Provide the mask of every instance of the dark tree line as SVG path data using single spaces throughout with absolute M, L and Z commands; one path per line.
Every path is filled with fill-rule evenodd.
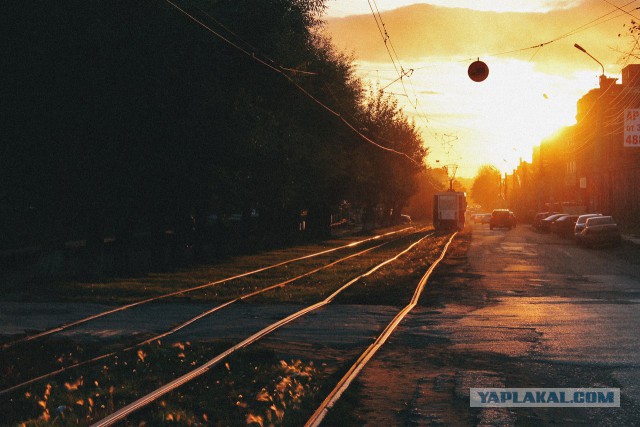
M 245 51 L 229 45 L 163 1 L 85 0 L 56 2 L 4 2 L 0 9 L 0 25 L 5 33 L 0 43 L 4 56 L 1 88 L 2 128 L 0 210 L 4 230 L 2 244 L 5 248 L 36 244 L 56 244 L 73 239 L 86 239 L 90 248 L 99 249 L 105 236 L 114 236 L 125 251 L 136 233 L 144 232 L 156 239 L 186 239 L 196 248 L 232 237 L 246 245 L 286 241 L 297 235 L 302 214 L 309 235 L 320 238 L 328 234 L 332 213 L 345 204 L 372 217 L 379 210 L 392 222 L 412 194 L 420 167 L 404 158 L 373 147 L 300 90 L 289 79 L 381 143 L 407 153 L 420 164 L 426 152 L 414 124 L 408 121 L 396 104 L 378 93 L 366 95 L 349 58 L 336 52 L 320 32 L 324 0 L 194 0 L 179 2 L 180 7 Z M 230 217 L 240 220 L 237 226 L 229 227 Z

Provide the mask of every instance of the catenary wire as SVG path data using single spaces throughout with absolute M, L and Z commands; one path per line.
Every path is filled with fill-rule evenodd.
M 424 164 L 414 159 L 406 153 L 382 145 L 365 135 L 339 113 L 322 102 L 299 84 L 285 72 L 276 66 L 270 64 L 266 61 L 259 58 L 252 52 L 250 52 L 213 29 L 197 18 L 170 0 L 164 0 L 171 6 L 201 27 L 226 43 L 236 49 L 268 68 L 284 77 L 303 94 L 322 108 L 342 121 L 342 122 L 362 139 L 368 143 L 384 151 L 404 157 L 421 168 Z

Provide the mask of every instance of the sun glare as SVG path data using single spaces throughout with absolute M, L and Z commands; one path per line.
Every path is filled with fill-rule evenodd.
M 490 70 L 489 77 L 484 82 L 476 83 L 470 80 L 467 75 L 468 63 L 432 60 L 418 64 L 408 86 L 411 101 L 406 95 L 400 82 L 390 84 L 394 79 L 394 70 L 386 69 L 384 64 L 360 63 L 358 68 L 361 76 L 379 87 L 386 87 L 385 91 L 399 100 L 407 114 L 413 118 L 422 130 L 424 140 L 430 151 L 428 162 L 433 165 L 437 159 L 439 164 L 460 163 L 460 176 L 474 176 L 479 166 L 486 163 L 493 164 L 503 172 L 511 172 L 518 164 L 520 160 L 531 161 L 533 147 L 563 127 L 575 123 L 576 107 L 578 99 L 598 83 L 592 72 L 563 76 L 547 74 L 537 70 L 533 63 L 511 59 L 485 58 Z M 413 107 L 417 100 L 419 111 Z
M 358 62 L 358 73 L 362 79 L 394 96 L 420 128 L 429 151 L 427 162 L 431 165 L 453 163 L 460 164 L 459 175 L 473 178 L 481 164 L 493 164 L 503 172 L 511 172 L 522 161 L 531 161 L 534 147 L 563 127 L 574 124 L 578 100 L 590 90 L 598 86 L 598 64 L 574 48 L 572 40 L 561 40 L 554 44 L 534 45 L 542 40 L 552 40 L 572 25 L 577 25 L 572 7 L 580 5 L 575 12 L 584 13 L 579 22 L 593 22 L 607 7 L 581 0 L 433 0 L 425 2 L 391 0 L 377 3 L 382 11 L 419 3 L 443 6 L 438 19 L 434 18 L 434 7 L 417 7 L 383 14 L 385 27 L 393 38 L 393 45 L 404 70 L 412 69 L 412 76 L 399 79 L 397 63 L 392 64 L 371 15 L 334 20 L 329 28 L 342 50 L 355 52 Z M 618 34 L 625 17 L 580 33 L 580 41 L 589 46 L 590 52 L 605 64 L 607 76 L 617 69 L 615 55 L 601 49 L 610 34 Z M 489 66 L 489 78 L 477 84 L 468 77 L 467 68 L 478 58 Z M 344 13 L 358 3 L 335 0 L 335 6 L 342 5 Z M 507 11 L 523 13 L 502 14 Z M 360 12 L 370 15 L 370 10 Z

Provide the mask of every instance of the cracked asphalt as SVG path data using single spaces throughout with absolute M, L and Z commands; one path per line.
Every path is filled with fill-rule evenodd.
M 420 305 L 362 373 L 355 396 L 354 425 L 496 425 L 578 425 L 615 426 L 640 425 L 640 248 L 627 244 L 611 248 L 586 249 L 553 235 L 537 233 L 527 226 L 520 226 L 513 230 L 491 230 L 485 225 L 471 225 L 459 238 L 455 247 L 426 289 Z M 509 408 L 487 409 L 469 407 L 469 387 L 615 387 L 621 390 L 621 408 Z
M 640 425 L 640 248 L 627 243 L 614 248 L 586 249 L 552 235 L 537 233 L 525 225 L 512 230 L 489 230 L 488 225 L 471 225 L 455 239 L 452 249 L 431 278 L 417 306 L 365 368 L 335 408 L 341 419 L 327 418 L 325 425 L 358 426 L 459 426 L 530 426 L 550 425 L 629 426 Z M 287 358 L 315 360 L 331 368 L 358 356 L 361 346 L 382 329 L 398 310 L 395 306 L 339 304 L 330 309 L 315 312 L 267 338 L 264 344 Z M 621 408 L 470 408 L 469 387 L 613 387 L 621 389 Z M 145 307 L 138 323 L 127 313 L 67 333 L 70 338 L 112 338 L 158 332 L 187 313 L 204 309 L 198 304 L 176 304 Z M 273 305 L 269 311 L 245 303 L 229 310 L 225 314 L 199 323 L 188 331 L 188 339 L 208 340 L 223 332 L 228 336 L 245 336 L 248 328 L 259 329 L 262 324 L 285 316 L 298 307 Z M 66 304 L 21 304 L 0 302 L 0 330 L 7 334 L 53 326 L 75 312 Z M 88 314 L 104 309 L 99 305 L 82 305 Z

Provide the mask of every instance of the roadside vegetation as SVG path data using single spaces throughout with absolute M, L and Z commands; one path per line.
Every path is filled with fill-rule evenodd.
M 235 344 L 227 338 L 204 342 L 190 342 L 179 338 L 167 337 L 139 346 L 134 344 L 148 337 L 137 334 L 118 341 L 100 341 L 50 337 L 16 344 L 0 352 L 0 390 L 48 372 L 112 352 L 110 356 L 33 383 L 1 396 L 0 409 L 5 421 L 29 426 L 90 424 L 146 393 L 193 369 Z M 341 365 L 330 361 L 319 347 L 312 358 L 292 360 L 287 349 L 257 346 L 249 347 L 225 361 L 197 380 L 163 397 L 147 409 L 136 414 L 128 421 L 134 425 L 145 422 L 149 425 L 268 425 L 300 425 L 326 395 L 327 390 L 341 373 Z M 422 242 L 415 250 L 356 284 L 336 300 L 335 304 L 378 304 L 404 307 L 410 300 L 416 285 L 426 268 L 439 254 L 446 235 Z M 401 245 L 398 241 L 376 253 L 349 261 L 340 267 L 269 293 L 246 302 L 263 305 L 266 310 L 269 304 L 310 304 L 323 299 L 349 279 L 398 252 Z M 251 283 L 238 283 L 223 290 L 217 296 L 210 292 L 192 298 L 199 303 L 215 303 L 266 284 L 281 281 L 285 273 L 273 272 Z M 240 260 L 239 264 L 228 263 L 226 273 L 247 269 L 246 260 Z M 94 302 L 113 302 L 108 291 Z M 298 273 L 297 267 L 286 272 L 287 278 Z M 282 254 L 265 254 L 264 257 L 279 258 Z M 133 346 L 127 351 L 122 351 L 122 345 Z
M 423 159 L 429 152 L 417 128 L 392 98 L 374 88 L 366 88 L 356 76 L 352 59 L 338 52 L 321 32 L 325 0 L 226 0 L 178 2 L 179 7 L 212 30 L 208 30 L 165 1 L 135 2 L 93 0 L 31 5 L 14 2 L 2 5 L 2 21 L 11 37 L 8 55 L 12 59 L 2 84 L 5 96 L 2 109 L 4 141 L 0 171 L 0 217 L 5 225 L 0 236 L 0 263 L 11 270 L 23 267 L 49 275 L 83 276 L 126 275 L 175 269 L 187 264 L 306 240 L 328 238 L 332 225 L 362 224 L 367 228 L 395 223 L 428 172 Z M 397 153 L 374 146 L 373 141 Z

